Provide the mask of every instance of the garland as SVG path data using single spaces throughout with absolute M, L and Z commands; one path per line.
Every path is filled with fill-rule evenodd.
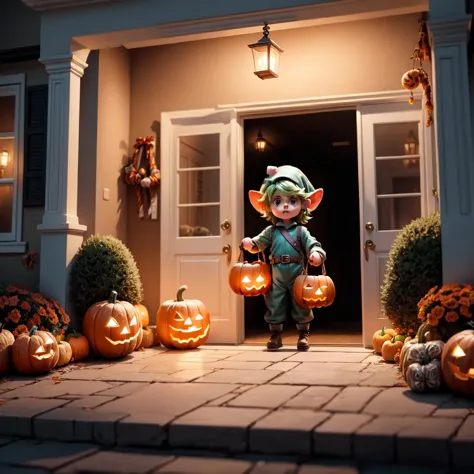
M 156 188 L 160 182 L 160 172 L 157 168 L 153 151 L 154 146 L 153 141 L 153 137 L 147 136 L 146 138 L 138 137 L 134 146 L 134 152 L 131 163 L 124 168 L 125 179 L 126 183 L 135 186 L 139 217 L 143 219 L 145 215 L 144 210 L 143 197 L 142 192 L 148 187 L 150 194 L 150 206 L 148 210 L 148 214 L 152 219 L 156 220 L 158 211 L 158 197 Z M 142 159 L 145 159 L 145 166 L 142 165 Z

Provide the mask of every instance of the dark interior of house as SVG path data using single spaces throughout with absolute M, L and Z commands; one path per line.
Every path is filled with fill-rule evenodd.
M 362 329 L 360 259 L 358 170 L 356 111 L 337 111 L 330 112 L 252 119 L 244 121 L 245 159 L 245 172 L 244 176 L 245 190 L 245 235 L 251 237 L 256 236 L 269 224 L 254 210 L 247 196 L 249 189 L 259 190 L 269 165 L 279 166 L 289 164 L 301 168 L 316 188 L 324 188 L 324 198 L 307 225 L 308 230 L 320 242 L 327 253 L 326 270 L 335 283 L 337 297 L 331 306 L 313 310 L 314 320 L 311 324 L 311 344 L 326 345 L 360 345 Z M 268 337 L 268 327 L 264 320 L 266 309 L 263 296 L 245 298 L 245 342 L 249 344 L 264 344 Z M 284 344 L 296 344 L 297 334 L 294 321 L 289 317 L 284 327 Z M 256 143 L 259 133 L 266 141 L 265 151 L 257 151 Z M 322 267 L 310 267 L 309 274 L 320 274 Z M 258 256 L 246 253 L 246 260 L 253 261 Z

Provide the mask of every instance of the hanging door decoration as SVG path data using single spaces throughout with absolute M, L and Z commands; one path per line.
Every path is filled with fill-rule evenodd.
M 158 208 L 158 200 L 157 187 L 160 182 L 160 172 L 156 165 L 154 153 L 154 138 L 148 135 L 146 138 L 138 137 L 134 146 L 134 152 L 131 163 L 124 168 L 125 179 L 126 183 L 135 186 L 139 218 L 145 218 L 143 194 L 149 189 L 149 205 L 148 214 L 153 220 L 157 220 Z

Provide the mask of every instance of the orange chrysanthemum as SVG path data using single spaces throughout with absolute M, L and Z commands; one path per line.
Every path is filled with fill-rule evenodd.
M 43 308 L 45 307 L 40 306 L 37 311 L 39 315 L 43 317 L 47 316 L 47 313 L 45 309 Z
M 9 320 L 16 324 L 19 323 L 19 322 L 21 318 L 21 314 L 18 309 L 14 309 L 9 312 L 8 317 Z
M 20 308 L 24 310 L 25 311 L 30 311 L 31 309 L 31 308 L 30 304 L 26 301 L 22 301 L 20 305 Z
M 459 304 L 457 300 L 453 298 L 450 298 L 443 302 L 443 306 L 448 309 L 453 309 L 457 308 Z
M 28 331 L 28 330 L 27 326 L 23 325 L 18 325 L 13 332 L 13 336 L 16 338 L 17 337 L 21 334 L 23 333 L 27 333 Z
M 460 305 L 463 305 L 469 307 L 471 304 L 471 300 L 467 297 L 460 297 L 459 302 Z
M 19 300 L 18 296 L 14 295 L 15 296 L 10 296 L 8 299 L 8 305 L 11 306 L 16 307 L 18 305 L 19 301 Z
M 454 311 L 448 311 L 445 315 L 445 320 L 448 322 L 452 323 L 456 322 L 459 318 L 458 314 Z
M 54 315 L 48 316 L 49 321 L 54 325 L 58 324 L 59 320 L 57 315 L 56 314 L 52 314 Z
M 428 316 L 428 322 L 430 325 L 431 326 L 437 326 L 439 321 L 438 318 L 437 318 L 431 314 L 429 315 Z
M 438 320 L 442 318 L 445 313 L 445 308 L 442 306 L 435 306 L 437 307 L 433 308 L 429 316 Z
M 460 314 L 465 317 L 467 318 L 471 318 L 472 317 L 472 313 L 470 312 L 469 307 L 465 305 L 461 305 L 460 308 Z

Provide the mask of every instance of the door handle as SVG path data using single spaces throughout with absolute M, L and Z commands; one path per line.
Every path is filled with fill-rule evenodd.
M 225 219 L 221 224 L 220 226 L 222 230 L 230 230 L 231 228 L 231 222 L 227 219 Z
M 231 250 L 231 246 L 228 244 L 222 248 L 222 253 L 226 255 L 227 255 L 227 262 L 229 263 L 231 260 L 231 255 L 232 251 Z
M 368 250 L 374 250 L 376 246 L 375 247 L 375 243 L 371 240 L 366 240 L 364 244 L 365 261 L 366 260 L 367 262 L 369 259 L 369 255 Z

